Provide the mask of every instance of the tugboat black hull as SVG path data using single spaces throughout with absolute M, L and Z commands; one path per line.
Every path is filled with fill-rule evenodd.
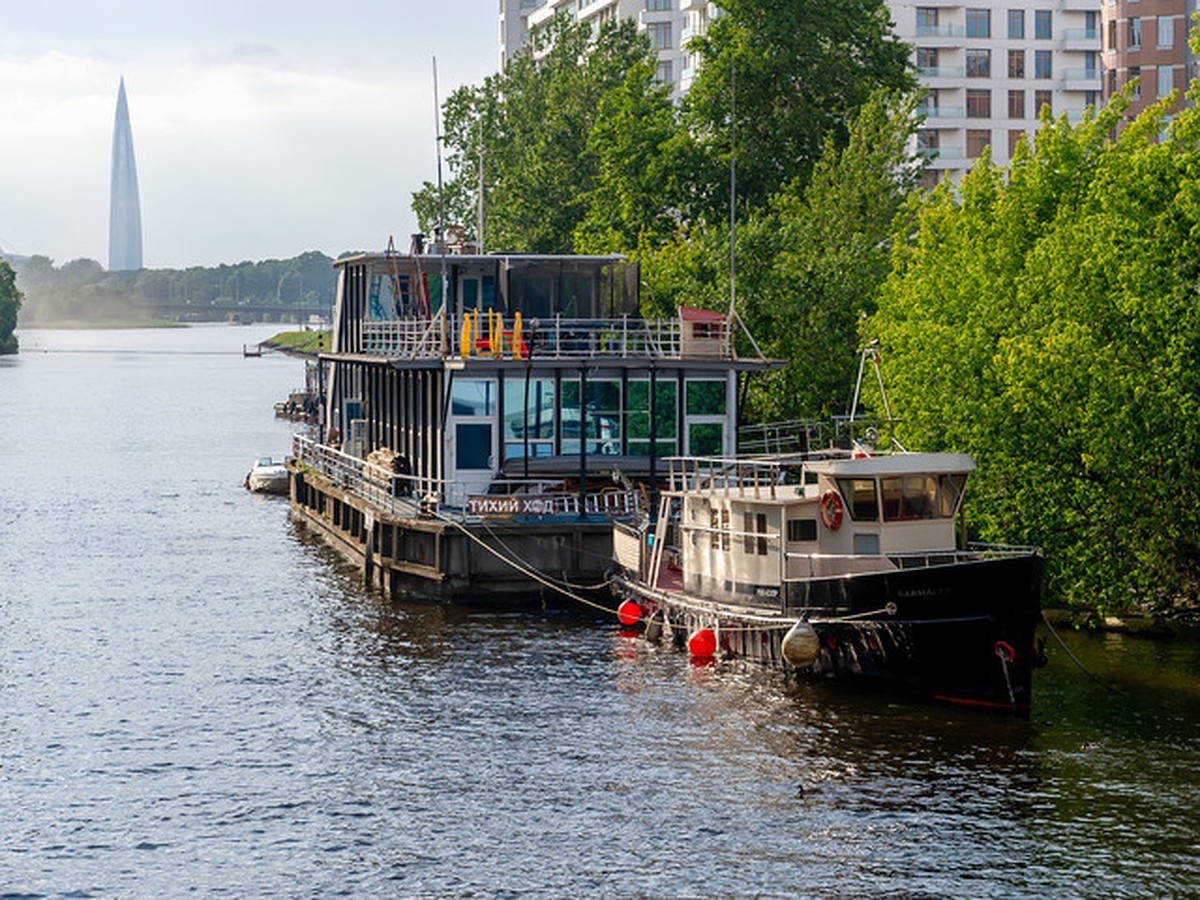
M 812 661 L 799 670 L 869 687 L 1029 717 L 1032 673 L 1040 655 L 1035 646 L 1035 630 L 1040 618 L 1042 558 L 1031 553 L 993 557 L 958 558 L 946 564 L 787 582 L 781 607 L 708 602 L 680 592 L 650 590 L 632 580 L 618 579 L 623 593 L 638 603 L 669 634 L 682 641 L 699 627 L 714 630 L 721 656 L 746 658 L 797 671 L 784 655 L 783 638 L 791 622 L 807 622 L 819 647 Z

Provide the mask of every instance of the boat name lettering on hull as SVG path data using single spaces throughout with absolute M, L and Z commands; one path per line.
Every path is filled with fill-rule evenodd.
M 468 511 L 470 515 L 497 516 L 530 515 L 546 515 L 554 512 L 554 500 L 545 498 L 508 496 L 484 496 L 469 496 L 468 501 Z

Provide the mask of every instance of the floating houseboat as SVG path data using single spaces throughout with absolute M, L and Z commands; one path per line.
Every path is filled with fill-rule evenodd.
M 757 456 L 684 455 L 666 462 L 669 474 L 656 514 L 614 525 L 615 584 L 624 601 L 618 613 L 628 625 L 643 621 L 648 638 L 669 637 L 699 657 L 743 657 L 787 668 L 962 704 L 1029 714 L 1032 667 L 1042 660 L 1033 635 L 1040 617 L 1042 558 L 1035 548 L 960 548 L 956 526 L 973 460 L 962 454 L 904 452 L 872 430 L 874 441 L 836 440 L 828 448 Z
M 638 266 L 623 256 L 479 255 L 436 246 L 426 254 L 415 240 L 413 253 L 382 252 L 341 259 L 330 350 L 321 354 L 326 394 L 323 421 L 318 437 L 296 436 L 290 462 L 292 511 L 362 566 L 365 579 L 388 595 L 492 600 L 600 584 L 612 562 L 612 520 L 646 506 L 667 470 L 662 460 L 681 454 L 729 454 L 735 452 L 739 377 L 777 366 L 752 348 L 739 354 L 734 325 L 723 314 L 685 308 L 667 319 L 640 316 Z

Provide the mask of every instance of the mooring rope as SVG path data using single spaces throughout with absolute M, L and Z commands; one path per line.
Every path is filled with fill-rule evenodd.
M 1103 680 L 1088 670 L 1072 652 L 1058 634 L 1042 610 L 1041 617 L 1048 630 L 1068 656 L 1083 673 L 1106 689 L 1115 694 L 1123 696 L 1123 692 Z

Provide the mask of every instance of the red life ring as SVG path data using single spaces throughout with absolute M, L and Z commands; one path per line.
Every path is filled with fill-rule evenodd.
M 840 528 L 843 518 L 843 504 L 839 493 L 835 490 L 828 490 L 821 495 L 819 506 L 822 522 L 830 531 L 835 531 Z

